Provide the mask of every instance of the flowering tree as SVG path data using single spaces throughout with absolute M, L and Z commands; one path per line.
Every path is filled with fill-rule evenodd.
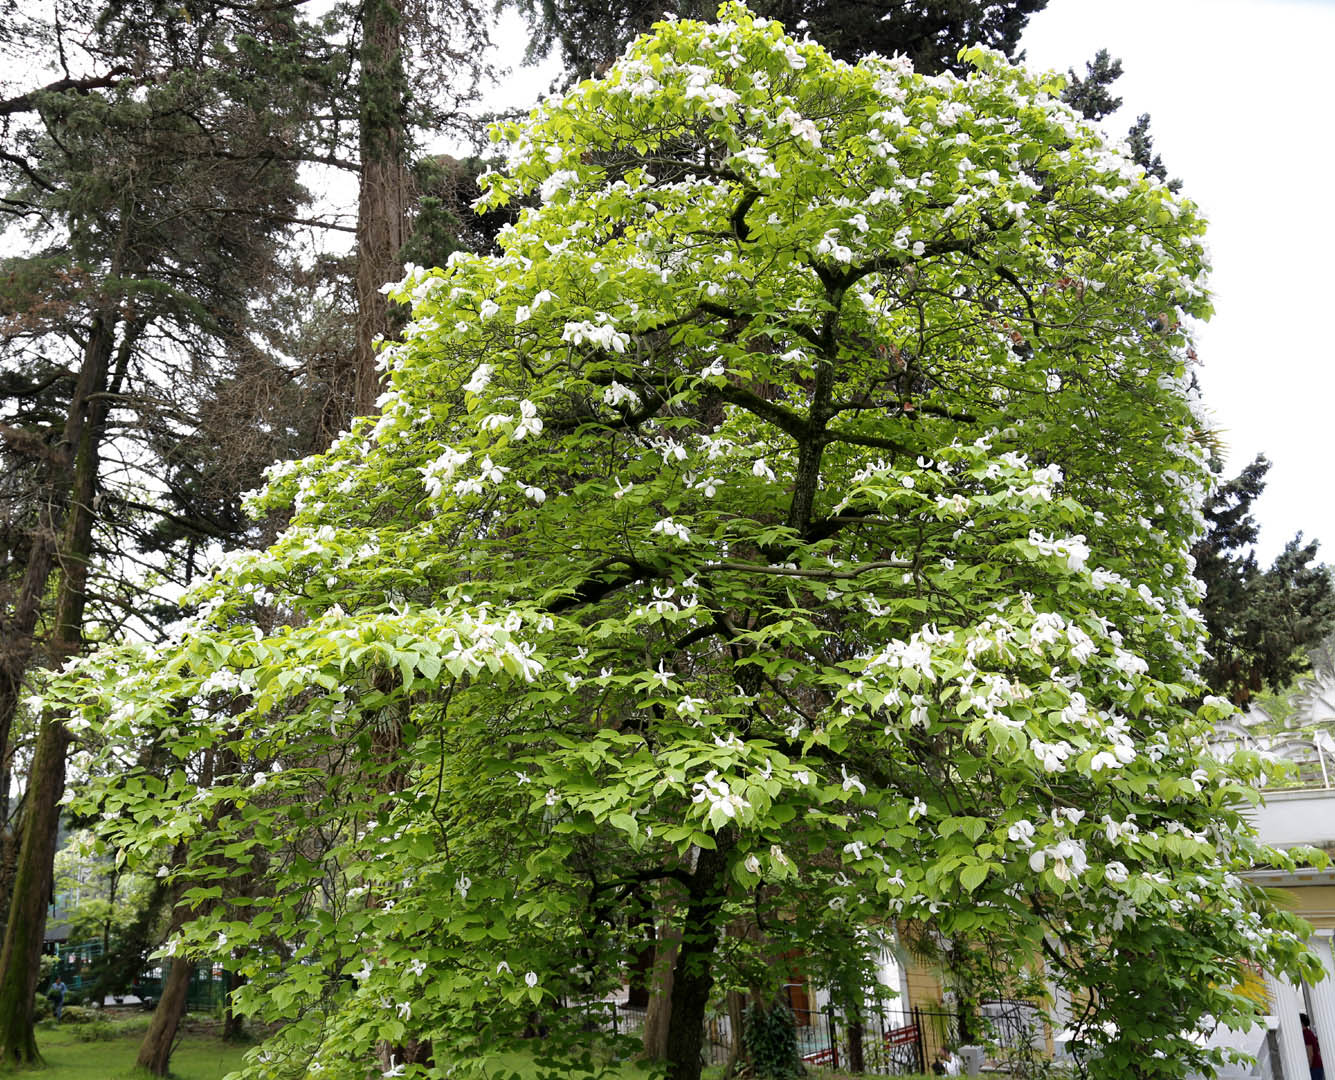
M 144 738 L 183 763 L 164 783 L 129 769 L 85 794 L 128 852 L 188 848 L 163 874 L 186 883 L 201 913 L 167 951 L 225 960 L 249 976 L 238 1006 L 287 1024 L 253 1061 L 249 1075 L 364 1077 L 378 1046 L 384 1075 L 457 1076 L 536 1026 L 560 1054 L 568 1003 L 602 996 L 642 945 L 643 912 L 679 941 L 670 992 L 668 1076 L 697 1077 L 703 1017 L 712 990 L 744 980 L 723 930 L 749 919 L 773 948 L 857 952 L 860 934 L 912 920 L 957 941 L 989 940 L 1033 961 L 1088 1008 L 1075 1021 L 1090 1069 L 1108 1076 L 1180 1075 L 1209 1061 L 1191 1036 L 1217 1019 L 1241 1025 L 1257 1006 L 1233 990 L 1247 961 L 1294 973 L 1311 967 L 1297 923 L 1232 874 L 1239 864 L 1269 860 L 1238 813 L 1259 777 L 1259 763 L 1209 758 L 1203 740 L 1224 702 L 1195 705 L 1201 637 L 1187 550 L 1200 525 L 1204 456 L 1189 394 L 1187 316 L 1205 315 L 1203 225 L 1195 210 L 1104 143 L 1054 97 L 1060 88 L 977 50 L 969 77 L 924 77 L 893 59 L 844 64 L 737 6 L 718 24 L 666 22 L 606 74 L 495 133 L 510 151 L 507 172 L 485 177 L 485 206 L 540 192 L 495 257 L 455 255 L 446 269 L 413 270 L 395 292 L 415 309 L 403 341 L 382 350 L 391 381 L 378 418 L 363 420 L 323 456 L 274 470 L 259 506 L 292 509 L 291 523 L 271 549 L 229 560 L 195 596 L 200 611 L 167 646 L 98 655 L 62 677 L 51 694 L 113 746 Z M 222 746 L 241 767 L 199 784 L 194 761 Z M 239 863 L 258 885 L 230 900 L 220 879 Z

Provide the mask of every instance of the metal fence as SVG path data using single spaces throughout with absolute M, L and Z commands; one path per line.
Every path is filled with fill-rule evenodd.
M 898 1075 L 929 1072 L 944 1050 L 956 1050 L 963 1040 L 987 1045 L 990 1057 L 1003 1058 L 1014 1052 L 1045 1047 L 1047 1037 L 1046 1020 L 1039 1006 L 1020 999 L 993 999 L 980 1002 L 974 1025 L 966 1032 L 962 1031 L 958 1013 L 946 1009 L 865 1007 L 859 1020 L 831 1010 L 793 1009 L 799 1055 L 809 1071 L 851 1071 L 877 1075 Z M 645 1024 L 647 1009 L 614 1002 L 596 1001 L 571 1006 L 581 1026 L 623 1037 L 640 1037 Z M 707 1013 L 701 1055 L 706 1066 L 728 1063 L 739 1035 L 726 1011 Z
M 959 1025 L 957 1016 L 950 1011 L 916 1008 L 909 1010 L 870 1007 L 864 1010 L 860 1025 L 828 1010 L 795 1009 L 794 1014 L 799 1055 L 809 1071 L 854 1070 L 877 1075 L 896 1075 L 927 1072 L 942 1048 L 958 1045 Z M 582 1026 L 620 1036 L 638 1037 L 643 1031 L 647 1009 L 598 1000 L 571 1006 Z M 702 1056 L 704 1065 L 721 1065 L 729 1061 L 740 1032 L 736 1032 L 730 1016 L 724 1010 L 706 1014 Z

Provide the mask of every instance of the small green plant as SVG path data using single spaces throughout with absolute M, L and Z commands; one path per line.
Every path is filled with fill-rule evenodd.
M 768 1080 L 783 1080 L 801 1075 L 802 1070 L 798 1053 L 795 1016 L 787 1003 L 781 1002 L 767 1009 L 757 1003 L 750 1004 L 743 1014 L 743 1044 L 751 1060 L 753 1075 Z
M 66 1004 L 63 1009 L 61 1019 L 62 1024 L 73 1024 L 77 1025 L 93 1023 L 99 1019 L 98 1011 L 86 1006 Z
M 77 1041 L 84 1042 L 110 1041 L 120 1037 L 123 1033 L 119 1026 L 105 1020 L 98 1019 L 91 1022 L 77 1024 L 73 1030 L 74 1037 Z

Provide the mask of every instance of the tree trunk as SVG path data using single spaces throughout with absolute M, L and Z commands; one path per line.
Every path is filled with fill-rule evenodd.
M 864 1036 L 864 1028 L 860 1018 L 857 1014 L 852 1014 L 848 1025 L 849 1057 L 848 1067 L 852 1073 L 861 1073 L 865 1071 L 863 1042 Z
M 718 849 L 700 851 L 690 885 L 688 902 L 682 926 L 681 942 L 673 972 L 671 1007 L 666 1040 L 667 1080 L 700 1080 L 705 1013 L 713 981 L 713 955 L 720 936 L 719 918 L 726 888 L 727 851 L 732 847 L 721 832 L 717 837 Z
M 728 991 L 726 998 L 726 1003 L 731 1041 L 728 1057 L 724 1071 L 724 1076 L 729 1077 L 735 1074 L 741 1063 L 743 1052 L 742 1034 L 746 996 L 738 991 Z
M 229 969 L 224 969 L 224 1012 L 222 1037 L 224 1041 L 238 1041 L 245 1035 L 244 1018 L 236 1013 L 233 1007 L 232 997 L 233 991 L 245 983 L 244 977 L 237 975 Z
M 45 717 L 36 745 L 28 786 L 29 803 L 3 947 L 0 951 L 0 1063 L 11 1065 L 40 1063 L 33 1030 L 33 1010 L 50 893 L 51 874 L 59 823 L 59 802 L 63 792 L 66 752 L 71 735 L 57 717 Z
M 33 533 L 24 578 L 11 615 L 4 627 L 4 648 L 0 650 L 0 762 L 7 762 L 10 756 L 10 736 L 27 672 L 35 651 L 35 633 L 51 575 L 56 566 L 59 537 L 69 534 L 66 514 L 75 481 L 76 461 L 83 447 L 90 410 L 99 404 L 89 400 L 93 394 L 105 389 L 114 348 L 115 316 L 95 315 L 84 351 L 84 357 L 47 487 L 46 514 Z M 0 817 L 7 817 L 8 785 L 0 794 Z
M 640 936 L 641 944 L 633 953 L 627 973 L 627 1006 L 634 1008 L 647 1008 L 650 1000 L 650 991 L 656 946 L 653 912 L 645 889 L 639 888 L 629 897 L 633 906 L 629 917 L 632 930 Z
M 50 659 L 55 665 L 79 651 L 92 537 L 98 466 L 108 407 L 106 400 L 97 396 L 110 378 L 117 317 L 111 313 L 94 317 L 59 451 L 65 463 L 51 483 L 51 517 L 35 538 L 14 621 L 21 638 L 6 652 L 0 683 L 0 761 L 8 752 L 8 738 L 17 711 L 18 693 L 34 653 L 33 630 L 52 569 L 58 562 L 60 575 Z M 57 718 L 46 717 L 40 730 L 26 796 L 27 805 L 0 966 L 0 1061 L 28 1061 L 37 1059 L 32 1027 L 33 996 L 43 939 L 64 780 L 65 756 L 71 736 Z M 54 541 L 61 506 L 65 509 L 59 544 Z M 125 362 L 131 340 L 127 334 L 118 361 Z
M 380 287 L 403 276 L 399 253 L 406 239 L 407 179 L 405 160 L 405 129 L 406 83 L 402 60 L 402 0 L 367 0 L 363 10 L 360 88 L 360 173 L 357 233 L 357 300 L 356 347 L 353 361 L 355 393 L 350 416 L 372 413 L 382 384 L 375 360 L 375 340 L 392 336 L 393 326 L 387 301 Z
M 667 1054 L 667 1034 L 671 1011 L 674 969 L 680 942 L 680 932 L 670 923 L 671 911 L 670 907 L 659 916 L 659 929 L 650 981 L 650 990 L 643 1033 L 644 1056 L 647 1060 L 655 1062 L 665 1061 Z
M 178 958 L 171 965 L 149 1028 L 141 1044 L 135 1064 L 156 1076 L 167 1076 L 171 1055 L 180 1021 L 185 1013 L 190 980 L 195 966 Z

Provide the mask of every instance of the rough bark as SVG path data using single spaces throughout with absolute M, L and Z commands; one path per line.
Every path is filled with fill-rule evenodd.
M 237 1014 L 234 1009 L 232 997 L 234 990 L 241 986 L 245 981 L 243 976 L 238 976 L 230 970 L 224 970 L 224 982 L 225 994 L 222 1038 L 226 1041 L 237 1041 L 243 1038 L 245 1034 L 244 1017 Z
M 860 1018 L 850 1020 L 848 1029 L 849 1051 L 848 1069 L 854 1073 L 861 1073 L 865 1071 L 864 1058 L 864 1028 Z
M 715 850 L 701 850 L 689 889 L 689 898 L 682 923 L 682 937 L 673 971 L 671 1014 L 668 1020 L 666 1040 L 667 1080 L 699 1080 L 706 1008 L 713 983 L 713 955 L 720 936 L 720 917 L 726 886 L 727 851 L 730 847 L 726 833 L 719 833 Z
M 50 893 L 51 869 L 55 852 L 59 819 L 59 802 L 63 792 L 66 752 L 71 736 L 59 719 L 47 716 L 38 735 L 28 786 L 29 801 L 9 916 L 0 957 L 0 1063 L 11 1065 L 40 1063 L 33 1028 L 33 1008 Z
M 193 973 L 193 965 L 183 960 L 176 960 L 171 965 L 149 1028 L 141 1044 L 135 1064 L 156 1076 L 167 1076 L 172 1051 L 180 1021 L 185 1012 L 190 979 Z
M 400 251 L 407 237 L 407 191 L 405 107 L 406 85 L 402 60 L 402 0 L 368 0 L 364 7 L 360 61 L 360 171 L 357 234 L 357 308 L 353 416 L 372 412 L 382 384 L 375 362 L 375 340 L 392 335 L 393 327 L 388 302 L 380 291 L 382 284 L 402 277 Z
M 680 941 L 680 932 L 671 923 L 671 910 L 660 913 L 660 931 L 657 938 L 654 961 L 650 976 L 650 991 L 642 1037 L 645 1058 L 650 1061 L 665 1061 L 667 1053 L 667 1035 L 671 1009 L 674 970 Z
M 27 631 L 6 655 L 0 686 L 0 761 L 7 752 L 8 737 L 17 711 L 18 692 L 34 653 L 33 629 L 53 569 L 59 566 L 60 580 L 55 603 L 54 633 L 49 648 L 51 662 L 58 664 L 81 649 L 99 458 L 107 414 L 106 400 L 98 396 L 111 376 L 116 316 L 101 313 L 94 319 L 59 449 L 61 464 L 51 486 L 51 518 L 33 542 L 35 562 L 30 562 L 15 617 L 16 629 Z M 0 1060 L 19 1062 L 38 1060 L 32 1029 L 33 996 L 43 940 L 64 779 L 65 755 L 71 737 L 58 718 L 46 717 L 40 729 L 26 795 L 25 821 L 10 899 L 4 946 L 0 954 Z M 58 544 L 54 541 L 58 518 L 63 513 Z M 128 355 L 127 343 L 120 356 Z
M 35 634 L 52 574 L 56 568 L 60 537 L 69 535 L 68 509 L 76 480 L 76 462 L 85 445 L 90 412 L 105 413 L 105 406 L 90 399 L 105 388 L 114 349 L 115 316 L 98 314 L 90 328 L 80 372 L 60 440 L 50 466 L 52 471 L 47 486 L 44 518 L 33 533 L 24 576 L 13 610 L 3 627 L 3 644 L 0 648 L 0 763 L 9 761 L 10 735 L 27 674 L 36 650 Z M 7 789 L 0 792 L 0 816 L 7 816 Z

